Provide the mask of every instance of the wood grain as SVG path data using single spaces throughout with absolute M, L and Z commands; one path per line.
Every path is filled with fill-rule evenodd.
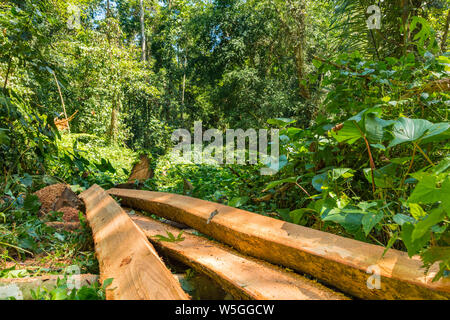
M 131 190 L 110 189 L 109 193 L 122 199 L 122 204 L 149 212 L 189 226 L 235 248 L 240 252 L 311 275 L 351 295 L 365 299 L 450 299 L 450 279 L 444 278 L 436 282 L 432 281 L 437 271 L 437 265 L 433 266 L 426 275 L 419 257 L 409 258 L 406 253 L 390 249 L 383 258 L 384 247 L 365 243 L 293 224 L 215 203 L 173 194 Z M 372 275 L 366 272 L 374 267 L 379 270 L 381 289 L 369 289 L 367 282 Z M 212 220 L 210 224 L 206 223 L 216 209 L 219 213 Z
M 182 234 L 184 241 L 176 242 L 159 241 L 154 236 L 161 235 L 167 237 L 167 232 L 171 232 L 176 237 L 180 234 L 181 230 L 155 220 L 139 215 L 130 215 L 131 219 L 141 228 L 156 248 L 161 251 L 191 267 L 200 273 L 205 274 L 218 283 L 236 299 L 269 300 L 341 300 L 348 299 L 343 295 L 335 292 L 314 281 L 272 265 L 268 263 L 244 256 L 231 249 L 217 243 L 195 235 L 187 233 Z
M 100 267 L 100 280 L 102 284 L 105 279 L 114 278 L 113 282 L 106 291 L 106 300 L 181 300 L 189 299 L 177 281 L 166 267 L 151 244 L 147 241 L 146 237 L 121 208 L 103 189 L 95 185 L 80 195 L 86 206 L 86 215 L 93 232 L 96 253 Z

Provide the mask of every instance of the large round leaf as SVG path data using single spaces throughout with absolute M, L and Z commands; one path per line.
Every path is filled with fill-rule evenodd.
M 394 138 L 388 147 L 392 147 L 406 142 L 427 142 L 436 141 L 444 138 L 449 135 L 444 134 L 450 127 L 449 123 L 440 123 L 434 124 L 426 120 L 422 119 L 418 119 L 400 118 L 395 124 L 393 128 L 393 132 Z

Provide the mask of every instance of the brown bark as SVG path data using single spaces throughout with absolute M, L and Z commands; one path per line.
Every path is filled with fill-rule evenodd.
M 308 87 L 302 83 L 305 78 L 304 63 L 304 55 L 303 44 L 298 44 L 295 48 L 295 54 L 296 62 L 297 74 L 299 83 L 299 87 L 300 95 L 305 98 L 308 99 L 310 98 L 310 95 Z
M 293 48 L 297 74 L 299 83 L 299 93 L 303 98 L 310 99 L 310 93 L 307 85 L 303 84 L 306 75 L 305 68 L 305 45 L 306 13 L 306 4 L 304 0 L 296 2 L 288 1 L 287 4 L 287 12 L 282 13 L 276 6 L 276 8 L 282 23 L 289 36 L 290 44 Z
M 141 35 L 142 55 L 141 57 L 142 61 L 146 62 L 146 46 L 145 27 L 145 16 L 143 0 L 140 0 L 140 15 Z
M 3 87 L 3 91 L 6 91 L 6 88 L 8 83 L 8 79 L 10 74 L 12 63 L 12 57 L 10 56 L 9 58 L 7 72 L 5 78 L 4 86 Z
M 184 121 L 185 103 L 185 99 L 186 81 L 186 76 L 187 58 L 187 51 L 184 58 L 184 70 L 182 86 L 182 99 L 181 103 L 182 107 L 181 114 L 181 121 L 184 126 Z
M 113 99 L 113 104 L 111 114 L 110 127 L 109 125 L 108 136 L 109 140 L 114 143 L 117 141 L 117 134 L 118 120 L 118 116 L 120 111 L 120 107 L 121 103 L 119 95 L 117 93 Z

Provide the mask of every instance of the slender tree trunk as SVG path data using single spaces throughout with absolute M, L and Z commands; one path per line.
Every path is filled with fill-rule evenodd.
M 117 142 L 118 121 L 118 117 L 120 110 L 121 102 L 119 94 L 115 94 L 114 98 L 113 99 L 113 104 L 111 114 L 110 127 L 109 125 L 108 136 L 110 142 L 115 143 Z
M 410 11 L 409 0 L 402 0 L 401 3 L 402 13 L 403 33 L 403 55 L 406 55 L 408 46 L 410 41 L 410 30 L 409 23 Z
M 4 86 L 3 87 L 3 91 L 6 92 L 6 88 L 7 86 L 10 73 L 12 65 L 12 58 L 13 57 L 9 56 L 7 72 L 5 78 Z
M 106 12 L 107 17 L 110 17 L 111 15 L 110 4 L 110 0 L 107 0 L 107 14 Z
M 183 125 L 184 125 L 184 121 L 185 103 L 185 98 L 186 80 L 186 76 L 187 58 L 187 52 L 185 53 L 184 66 L 183 82 L 182 89 L 182 103 L 181 120 Z
M 145 63 L 146 59 L 146 46 L 145 27 L 145 16 L 143 0 L 140 0 L 140 16 L 141 32 L 142 50 L 142 56 L 141 58 Z
M 295 50 L 295 54 L 297 73 L 299 84 L 300 95 L 305 98 L 308 99 L 310 98 L 310 94 L 308 89 L 306 85 L 303 82 L 305 78 L 304 61 L 304 53 L 303 46 L 302 44 L 298 44 L 294 49 Z
M 310 93 L 308 87 L 304 83 L 306 74 L 305 71 L 305 54 L 304 50 L 305 46 L 306 16 L 306 2 L 302 0 L 297 3 L 290 3 L 292 13 L 293 17 L 296 22 L 295 31 L 290 36 L 294 35 L 294 50 L 296 62 L 297 73 L 299 84 L 300 95 L 308 100 L 310 97 Z
M 446 44 L 448 36 L 448 33 L 450 25 L 450 10 L 448 10 L 448 12 L 445 27 L 443 36 L 441 44 L 441 48 L 442 52 L 445 52 L 446 50 Z
M 112 107 L 111 117 L 108 135 L 110 142 L 115 143 L 116 141 L 116 136 L 117 118 L 117 110 L 115 104 L 117 103 L 114 103 L 114 105 Z

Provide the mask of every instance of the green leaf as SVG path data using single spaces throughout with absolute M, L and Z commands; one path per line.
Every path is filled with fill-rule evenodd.
M 371 208 L 376 207 L 378 206 L 377 202 L 361 202 L 356 205 L 363 210 L 364 212 L 368 211 Z
M 414 218 L 414 219 L 418 221 L 425 217 L 427 214 L 419 204 L 411 203 L 410 202 L 409 206 L 411 214 Z
M 438 141 L 450 139 L 450 130 L 449 132 L 450 124 L 448 123 L 436 123 L 438 124 L 433 124 L 433 125 L 427 132 L 421 140 L 421 143 L 437 142 Z
M 412 231 L 411 239 L 414 241 L 421 238 L 435 225 L 439 223 L 444 219 L 445 215 L 444 211 L 443 210 L 435 209 L 436 210 L 432 210 L 430 214 L 424 219 L 420 221 L 416 224 L 413 233 Z
M 398 233 L 395 233 L 394 236 L 393 236 L 389 239 L 388 244 L 387 244 L 383 253 L 382 257 L 384 257 L 387 252 L 394 244 L 398 239 L 399 236 Z
M 26 187 L 28 188 L 32 186 L 33 182 L 33 180 L 31 176 L 27 173 L 25 173 L 23 178 L 20 179 L 21 183 Z
M 354 234 L 360 230 L 362 224 L 362 220 L 365 214 L 366 213 L 358 209 L 339 209 L 335 208 L 329 212 L 326 216 L 321 219 L 324 221 L 331 221 L 337 223 L 341 225 L 345 228 L 348 233 Z
M 268 184 L 265 189 L 266 191 L 274 188 L 280 185 L 287 183 L 294 183 L 298 180 L 297 179 L 296 177 L 289 177 L 291 178 L 281 179 L 283 180 L 274 181 Z
M 346 121 L 344 124 L 343 128 L 337 132 L 331 131 L 331 136 L 339 142 L 341 143 L 344 142 L 348 144 L 353 144 L 364 136 L 361 133 L 361 132 L 353 121 Z
M 27 249 L 31 251 L 35 251 L 37 249 L 37 245 L 36 241 L 32 238 L 28 236 L 24 237 L 19 238 L 18 244 L 20 248 Z
M 353 144 L 360 139 L 365 137 L 373 144 L 377 147 L 382 149 L 386 148 L 381 143 L 386 139 L 387 127 L 391 126 L 396 122 L 391 120 L 383 120 L 376 116 L 380 113 L 380 108 L 376 107 L 375 108 L 365 109 L 355 116 L 345 121 L 342 129 L 336 132 L 332 131 L 331 136 L 335 138 L 339 142 L 345 142 L 349 144 Z
M 90 300 L 98 300 L 99 298 L 99 297 L 96 290 L 93 288 L 86 286 L 84 286 L 80 288 L 76 293 L 77 300 L 81 300 L 85 301 Z
M 370 146 L 377 149 L 383 150 L 387 150 L 387 149 L 384 145 L 377 143 L 379 144 L 371 144 Z
M 390 159 L 391 163 L 397 164 L 399 165 L 403 165 L 410 162 L 412 157 L 401 157 L 403 158 L 398 158 Z
M 70 185 L 71 190 L 75 193 L 80 193 L 85 190 L 79 185 Z
M 450 247 L 432 247 L 422 253 L 421 257 L 424 264 L 424 267 L 428 268 L 437 262 L 441 261 L 440 267 L 439 271 L 433 280 L 433 281 L 437 281 L 441 277 L 443 276 L 444 272 L 450 270 Z
M 161 242 L 181 242 L 185 240 L 185 238 L 181 235 L 185 232 L 181 231 L 180 233 L 176 238 L 171 232 L 167 231 L 166 230 L 167 236 L 168 237 L 161 235 L 155 235 L 154 238 Z
M 320 174 L 313 177 L 312 182 L 313 187 L 318 191 L 320 192 L 324 191 L 321 189 L 326 185 L 328 178 L 328 173 L 326 172 L 321 174 Z
M 51 299 L 54 300 L 66 300 L 68 297 L 67 293 L 67 289 L 61 288 L 58 287 L 58 288 L 53 289 L 51 292 Z
M 0 128 L 0 144 L 9 145 L 10 143 L 10 139 L 7 133 L 10 130 L 6 129 Z
M 65 236 L 61 234 L 56 232 L 54 235 L 54 237 L 58 240 L 62 242 L 65 241 Z
M 267 123 L 275 126 L 281 128 L 283 128 L 287 126 L 296 122 L 296 120 L 294 120 L 287 118 L 278 118 L 274 119 L 269 119 L 267 122 Z
M 394 223 L 395 221 L 398 225 L 402 226 L 406 223 L 416 224 L 414 223 L 418 222 L 412 217 L 408 216 L 404 214 L 397 214 L 393 216 Z
M 292 219 L 290 214 L 290 210 L 288 209 L 276 209 L 277 213 L 280 215 L 283 220 L 283 221 L 292 222 Z
M 303 209 L 299 209 L 291 211 L 290 214 L 292 221 L 295 224 L 299 224 L 304 215 L 308 212 L 316 213 L 315 212 L 315 211 L 311 209 L 305 208 L 301 208 Z
M 299 138 L 303 130 L 299 128 L 295 128 L 291 127 L 292 128 L 288 128 L 286 134 L 290 139 L 292 141 Z
M 103 283 L 102 288 L 105 289 L 111 285 L 114 279 L 115 278 L 109 278 L 103 281 Z
M 396 179 L 396 175 L 398 166 L 392 163 L 388 165 L 381 168 L 376 169 L 374 172 L 374 178 L 376 186 L 380 188 L 389 188 L 393 187 Z M 363 171 L 367 180 L 371 183 L 372 181 L 372 172 L 371 168 L 367 168 Z
M 450 176 L 448 176 L 444 181 L 442 184 L 441 190 L 440 195 L 441 193 L 442 206 L 444 210 L 450 218 Z
M 370 113 L 365 116 L 365 122 L 364 120 L 366 136 L 368 140 L 372 143 L 379 144 L 384 148 L 381 144 L 385 139 L 386 132 L 386 128 L 394 124 L 396 122 L 392 120 L 385 120 L 378 118 L 374 113 Z
M 314 59 L 313 58 L 312 62 L 314 66 L 318 69 L 322 66 L 322 62 Z
M 41 206 L 41 202 L 40 204 L 39 199 L 36 195 L 29 195 L 25 198 L 24 203 L 24 209 L 32 213 L 37 213 L 39 210 Z
M 447 157 L 434 167 L 432 168 L 431 172 L 437 175 L 438 175 L 446 171 L 450 168 L 450 157 Z
M 353 170 L 348 168 L 338 168 L 332 170 L 332 180 L 335 181 L 342 177 L 345 179 L 352 177 L 353 177 Z
M 419 182 L 411 195 L 408 200 L 408 204 L 409 203 L 432 204 L 441 200 L 443 197 L 440 192 L 440 190 L 436 188 L 437 180 L 437 176 L 428 174 L 423 176 L 420 182 Z
M 393 147 L 400 144 L 407 142 L 420 142 L 421 139 L 423 143 L 440 140 L 441 138 L 445 138 L 445 136 L 440 137 L 443 133 L 447 131 L 450 127 L 449 123 L 440 123 L 434 124 L 426 120 L 422 119 L 417 119 L 401 118 L 394 124 L 393 131 L 394 138 L 390 143 L 389 147 Z
M 410 223 L 406 223 L 402 226 L 402 230 L 400 235 L 404 243 L 407 248 L 408 254 L 411 257 L 420 252 L 420 251 L 426 244 L 430 239 L 431 238 L 431 234 L 430 232 L 426 233 L 419 239 L 413 240 L 412 236 L 413 230 L 414 232 L 415 226 Z
M 248 202 L 249 198 L 250 197 L 245 196 L 243 197 L 236 197 L 231 199 L 228 203 L 228 205 L 234 207 L 238 208 L 244 205 Z

